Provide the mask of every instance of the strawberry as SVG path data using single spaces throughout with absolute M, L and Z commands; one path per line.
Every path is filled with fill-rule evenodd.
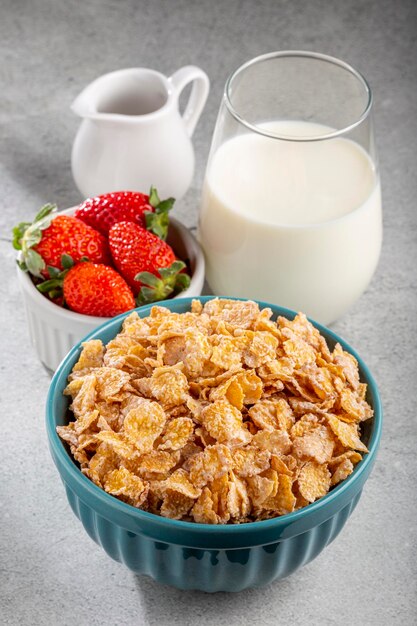
M 86 199 L 76 210 L 75 216 L 106 236 L 113 225 L 122 221 L 134 222 L 152 232 L 165 240 L 167 235 L 168 227 L 168 213 L 174 203 L 173 197 L 161 202 L 155 188 L 151 187 L 149 196 L 141 192 L 127 191 L 113 192 Z
M 103 317 L 111 317 L 132 309 L 137 306 L 131 290 L 123 278 L 112 268 L 102 264 L 94 264 L 90 262 L 82 262 L 74 265 L 70 257 L 64 255 L 62 263 L 66 268 L 61 272 L 55 268 L 51 268 L 54 277 L 37 285 L 38 290 L 49 295 L 54 301 L 63 293 L 65 303 L 71 310 L 82 314 Z
M 188 275 L 179 273 L 184 269 L 185 265 L 182 261 L 177 260 L 171 247 L 164 241 L 152 233 L 134 223 L 124 221 L 116 224 L 109 230 L 109 244 L 114 263 L 116 267 L 132 289 L 135 295 L 140 292 L 139 303 L 159 300 L 169 296 L 175 291 L 180 291 L 188 286 L 190 279 Z
M 19 264 L 22 269 L 37 277 L 50 277 L 49 266 L 62 269 L 61 262 L 62 255 L 67 254 L 76 262 L 86 257 L 92 262 L 109 264 L 111 260 L 109 254 L 107 241 L 103 235 L 75 217 L 64 215 L 55 215 L 57 206 L 49 204 L 44 206 L 36 216 L 33 223 L 21 223 L 13 229 L 13 244 L 14 248 L 21 251 L 21 257 Z

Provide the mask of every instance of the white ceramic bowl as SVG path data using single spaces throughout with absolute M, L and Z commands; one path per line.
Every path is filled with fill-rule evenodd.
M 37 290 L 28 274 L 17 268 L 18 274 L 18 279 L 24 299 L 31 341 L 41 361 L 49 370 L 54 371 L 70 349 L 86 335 L 98 326 L 111 318 L 90 316 L 73 312 L 58 306 L 50 301 Z M 173 248 L 179 258 L 189 260 L 191 271 L 191 280 L 190 287 L 175 297 L 195 297 L 201 294 L 204 283 L 205 266 L 203 253 L 196 239 L 184 225 L 176 219 L 171 216 L 170 221 L 170 227 L 167 241 Z M 75 207 L 60 212 L 60 214 L 71 214 L 75 211 Z

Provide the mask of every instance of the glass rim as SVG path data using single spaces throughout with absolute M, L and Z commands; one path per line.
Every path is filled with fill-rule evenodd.
M 295 142 L 309 142 L 320 141 L 334 138 L 345 135 L 360 125 L 368 116 L 372 108 L 373 100 L 373 95 L 369 84 L 363 75 L 351 65 L 342 60 L 335 57 L 320 53 L 310 51 L 296 50 L 286 50 L 267 53 L 253 58 L 238 67 L 227 79 L 224 91 L 224 100 L 227 108 L 231 115 L 241 124 L 258 134 L 274 139 Z M 248 68 L 258 63 L 276 58 L 284 58 L 286 57 L 301 57 L 318 60 L 330 63 L 339 67 L 347 71 L 355 77 L 362 85 L 367 96 L 367 103 L 361 115 L 354 121 L 350 124 L 342 128 L 321 135 L 305 136 L 307 137 L 286 135 L 266 130 L 255 124 L 253 124 L 240 115 L 233 105 L 231 99 L 232 82 L 244 71 Z

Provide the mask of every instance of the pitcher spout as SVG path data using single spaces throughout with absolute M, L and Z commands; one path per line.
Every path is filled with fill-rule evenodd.
M 73 112 L 78 116 L 82 118 L 89 118 L 97 116 L 97 111 L 92 98 L 92 94 L 90 92 L 90 86 L 88 86 L 78 95 L 72 103 L 70 107 Z
M 105 104 L 112 96 L 117 85 L 115 82 L 115 75 L 118 72 L 112 72 L 96 79 L 84 88 L 71 104 L 71 110 L 77 115 L 82 118 L 86 118 L 95 119 L 112 117 L 111 112 L 102 110 Z

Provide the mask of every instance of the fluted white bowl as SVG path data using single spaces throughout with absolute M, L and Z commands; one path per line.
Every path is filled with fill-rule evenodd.
M 85 336 L 98 326 L 112 318 L 90 316 L 77 313 L 56 305 L 38 291 L 27 273 L 17 268 L 19 282 L 25 305 L 31 342 L 35 349 L 40 360 L 49 370 L 54 371 L 69 350 Z M 205 269 L 204 256 L 200 246 L 196 239 L 188 229 L 178 220 L 170 217 L 170 227 L 167 241 L 173 248 L 178 257 L 182 259 L 188 259 L 191 267 L 191 280 L 189 288 L 174 297 L 195 297 L 200 295 L 203 289 Z M 59 213 L 71 215 L 75 212 L 75 206 Z

